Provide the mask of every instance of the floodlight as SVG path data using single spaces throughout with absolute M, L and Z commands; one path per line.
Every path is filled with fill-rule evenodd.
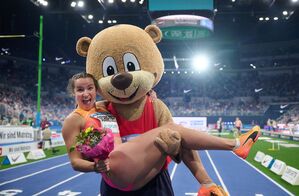
M 82 1 L 78 1 L 77 5 L 79 6 L 77 7 L 84 7 L 84 2 Z
M 43 1 L 42 4 L 44 6 L 48 6 L 48 1 Z
M 73 1 L 72 3 L 71 1 L 71 7 L 75 7 L 77 4 L 77 3 Z
M 209 64 L 209 60 L 208 60 L 207 56 L 203 55 L 199 55 L 201 56 L 198 56 L 194 58 L 192 63 L 194 68 L 195 69 L 199 71 L 202 71 L 207 69 Z

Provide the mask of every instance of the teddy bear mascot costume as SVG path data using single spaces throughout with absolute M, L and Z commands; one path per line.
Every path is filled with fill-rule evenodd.
M 148 93 L 160 80 L 164 71 L 164 62 L 159 50 L 156 45 L 162 39 L 162 34 L 159 28 L 154 25 L 149 25 L 144 29 L 131 25 L 122 24 L 107 28 L 98 33 L 93 39 L 86 37 L 80 38 L 77 43 L 77 53 L 83 57 L 87 57 L 86 64 L 86 71 L 94 76 L 99 83 L 101 96 L 109 102 L 108 107 L 109 112 L 116 117 L 122 141 L 123 143 L 138 135 L 160 126 L 164 125 L 172 121 L 172 117 L 170 112 L 166 105 L 159 99 L 150 100 Z M 169 196 L 174 195 L 167 167 L 167 166 L 172 159 L 168 158 L 164 166 L 156 177 L 154 178 L 142 188 L 136 191 L 125 192 L 111 187 L 102 180 L 101 185 L 101 195 L 106 196 L 124 196 L 128 195 L 149 196 Z M 214 184 L 204 168 L 198 155 L 197 151 L 193 151 L 182 148 L 178 155 L 171 156 L 174 161 L 178 162 L 182 160 L 192 172 L 195 177 L 202 186 L 198 191 L 198 195 L 226 195 L 222 188 Z M 166 130 L 164 135 L 162 133 L 156 142 L 167 154 L 167 140 L 168 134 Z

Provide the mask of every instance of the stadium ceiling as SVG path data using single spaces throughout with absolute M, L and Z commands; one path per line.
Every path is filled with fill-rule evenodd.
M 214 50 L 215 48 L 223 50 L 228 50 L 237 46 L 255 43 L 265 42 L 286 41 L 299 39 L 299 33 L 297 32 L 299 28 L 299 1 L 295 0 L 214 0 L 214 10 L 208 14 L 195 9 L 184 11 L 166 11 L 152 12 L 148 10 L 149 0 L 82 0 L 84 5 L 80 8 L 80 0 L 45 0 L 48 6 L 43 6 L 44 1 L 38 0 L 3 0 L 0 10 L 0 34 L 24 34 L 27 36 L 36 36 L 39 26 L 39 15 L 44 15 L 44 20 L 45 42 L 52 43 L 48 45 L 57 47 L 57 50 L 65 50 L 63 52 L 74 51 L 75 44 L 78 39 L 83 36 L 93 36 L 99 31 L 110 26 L 118 24 L 132 24 L 143 28 L 151 23 L 158 16 L 174 14 L 191 14 L 198 15 L 202 14 L 214 20 L 214 33 L 210 38 L 187 41 L 189 40 L 182 41 L 164 40 L 158 45 L 162 53 L 165 58 L 173 58 L 174 55 L 179 58 L 188 58 L 189 53 L 206 49 Z M 187 3 L 187 0 L 181 2 Z

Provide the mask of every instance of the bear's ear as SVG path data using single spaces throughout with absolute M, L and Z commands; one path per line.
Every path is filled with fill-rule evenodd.
M 86 57 L 88 52 L 89 47 L 91 42 L 91 39 L 87 37 L 84 37 L 80 38 L 77 42 L 76 46 L 76 50 L 79 55 L 83 57 Z
M 151 37 L 155 43 L 159 43 L 160 42 L 162 38 L 162 34 L 160 29 L 155 25 L 148 25 L 145 29 L 145 30 Z

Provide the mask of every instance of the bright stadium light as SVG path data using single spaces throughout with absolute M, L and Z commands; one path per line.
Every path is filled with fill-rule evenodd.
M 71 7 L 76 7 L 77 3 L 73 1 L 72 3 L 71 1 Z
M 89 14 L 91 15 L 88 15 L 88 19 L 92 20 L 93 19 L 93 15 Z
M 48 6 L 48 1 L 42 1 L 42 5 L 44 6 Z
M 199 55 L 201 56 L 198 56 L 194 58 L 192 63 L 194 68 L 195 69 L 199 71 L 203 71 L 207 69 L 209 64 L 209 60 L 208 60 L 207 56 L 203 55 Z
M 84 7 L 84 2 L 82 1 L 78 1 L 77 5 L 79 6 L 77 7 Z

